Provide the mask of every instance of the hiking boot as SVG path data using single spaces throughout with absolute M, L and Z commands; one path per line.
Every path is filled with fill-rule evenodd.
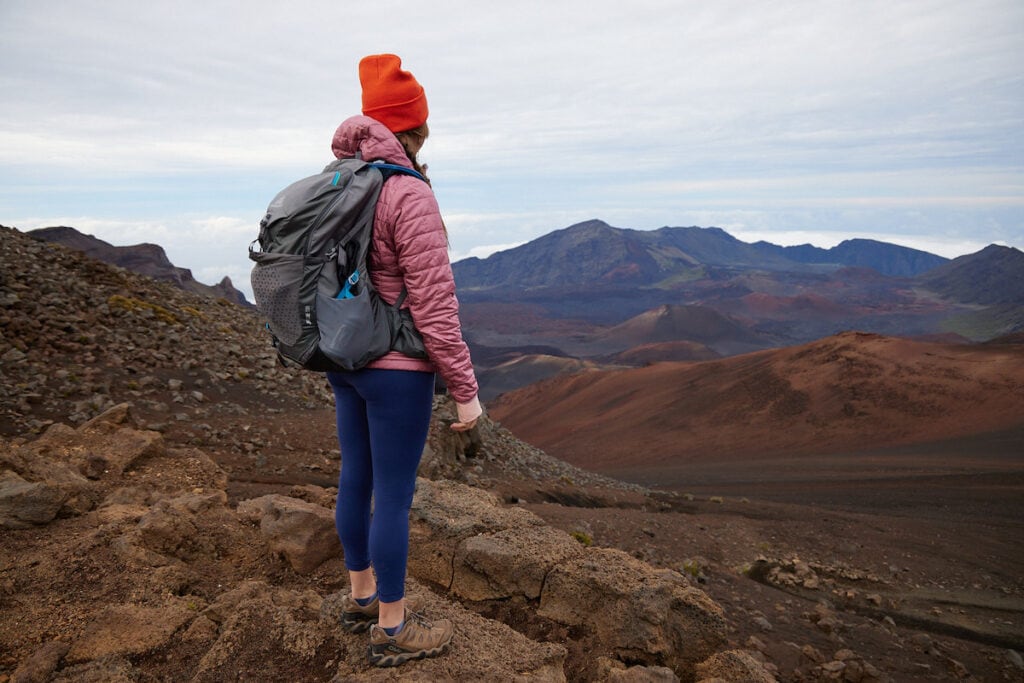
M 368 630 L 370 626 L 377 623 L 379 611 L 379 599 L 376 595 L 370 604 L 364 606 L 360 605 L 349 592 L 343 597 L 342 604 L 341 625 L 344 630 L 353 633 L 360 633 Z
M 418 614 L 406 609 L 404 627 L 396 636 L 390 636 L 378 625 L 373 625 L 370 630 L 369 658 L 371 663 L 381 667 L 396 666 L 410 660 L 427 658 L 439 655 L 446 651 L 449 646 L 453 633 L 452 623 L 447 620 L 440 620 L 435 623 L 431 623 Z
M 372 602 L 366 606 L 362 606 L 348 593 L 342 598 L 342 611 L 340 623 L 343 629 L 352 633 L 362 633 L 378 622 L 379 608 L 379 599 L 376 595 Z M 407 595 L 405 599 L 407 610 L 415 610 L 418 606 L 419 601 L 416 596 Z

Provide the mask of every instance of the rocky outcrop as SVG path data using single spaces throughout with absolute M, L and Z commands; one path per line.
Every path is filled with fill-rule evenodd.
M 690 586 L 678 571 L 658 570 L 617 550 L 584 547 L 569 534 L 548 527 L 538 517 L 520 508 L 500 506 L 491 494 L 453 482 L 419 480 L 412 512 L 411 574 L 446 587 L 453 594 L 472 601 L 518 598 L 536 602 L 536 615 L 565 625 L 585 629 L 600 648 L 614 652 L 621 660 L 667 666 L 691 673 L 694 665 L 715 651 L 725 640 L 726 625 L 721 609 L 701 591 Z
M 54 424 L 37 440 L 19 448 L 5 449 L 0 455 L 0 528 L 25 528 L 49 522 L 59 515 L 82 514 L 94 508 L 104 486 L 98 481 L 111 477 L 118 477 L 139 458 L 162 453 L 164 448 L 160 434 L 156 432 L 122 428 L 122 423 L 127 419 L 128 406 L 123 404 L 75 429 L 63 424 Z
M 584 557 L 560 565 L 551 572 L 545 582 L 538 613 L 561 623 L 585 627 L 593 631 L 596 640 L 616 654 L 620 660 L 667 666 L 687 672 L 722 645 L 726 635 L 726 624 L 721 609 L 699 589 L 691 587 L 679 573 L 671 570 L 658 570 L 615 549 L 590 548 Z
M 365 665 L 353 666 L 349 663 L 338 670 L 333 681 L 366 680 L 488 680 L 537 681 L 541 683 L 562 683 L 567 679 L 564 664 L 567 649 L 560 644 L 540 642 L 531 639 L 497 621 L 485 618 L 458 603 L 433 593 L 411 578 L 408 582 L 408 590 L 417 596 L 420 606 L 416 608 L 433 618 L 450 620 L 456 625 L 452 645 L 452 657 L 425 661 L 414 669 L 410 667 L 398 671 L 366 673 Z M 340 612 L 340 593 L 325 597 L 321 611 L 331 623 L 337 623 Z M 363 641 L 357 641 L 360 646 L 357 656 L 365 657 Z
M 0 585 L 4 610 L 19 617 L 0 626 L 0 642 L 17 657 L 15 680 L 134 680 L 140 676 L 208 681 L 255 677 L 265 680 L 397 680 L 410 673 L 373 670 L 365 658 L 365 638 L 341 632 L 338 622 L 343 589 L 323 590 L 346 578 L 333 525 L 332 492 L 311 486 L 293 488 L 292 495 L 266 495 L 229 504 L 226 474 L 200 449 L 169 447 L 158 432 L 138 428 L 128 405 L 119 405 L 76 428 L 57 423 L 33 440 L 0 443 L 0 489 L 5 497 L 2 522 L 8 530 L 0 565 L 15 581 Z M 417 663 L 414 673 L 426 680 L 505 680 L 566 681 L 567 645 L 540 640 L 481 614 L 481 606 L 506 602 L 533 624 L 545 622 L 579 631 L 588 651 L 607 654 L 586 664 L 599 680 L 692 680 L 699 662 L 725 642 L 721 609 L 675 572 L 655 569 L 619 551 L 587 547 L 516 505 L 507 505 L 490 493 L 455 481 L 420 479 L 413 505 L 409 587 L 429 617 L 450 619 L 457 625 L 452 656 Z

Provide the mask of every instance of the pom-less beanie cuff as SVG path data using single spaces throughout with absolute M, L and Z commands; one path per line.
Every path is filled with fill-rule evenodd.
M 410 72 L 401 69 L 401 59 L 395 54 L 380 54 L 364 57 L 359 64 L 359 75 L 362 88 L 362 113 L 382 123 L 394 133 L 410 130 L 419 127 L 427 121 L 428 109 L 424 89 Z

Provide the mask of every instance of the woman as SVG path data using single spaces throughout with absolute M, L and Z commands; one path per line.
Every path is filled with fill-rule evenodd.
M 452 625 L 446 620 L 432 624 L 406 609 L 404 591 L 409 538 L 409 516 L 418 465 L 426 440 L 431 417 L 435 369 L 440 373 L 457 405 L 458 420 L 450 427 L 458 432 L 472 429 L 482 412 L 468 348 L 462 338 L 445 228 L 428 181 L 398 173 L 386 181 L 378 199 L 369 261 L 371 278 L 380 295 L 392 304 L 406 288 L 406 302 L 430 360 L 411 358 L 393 351 L 358 371 L 326 374 L 335 394 L 338 436 L 343 458 L 335 518 L 352 590 L 344 599 L 342 625 L 353 633 L 370 629 L 370 660 L 381 667 L 442 653 L 452 638 Z M 425 90 L 393 54 L 368 55 L 359 63 L 363 116 L 355 116 L 340 124 L 331 143 L 336 157 L 383 161 L 425 171 L 416 157 L 429 134 Z

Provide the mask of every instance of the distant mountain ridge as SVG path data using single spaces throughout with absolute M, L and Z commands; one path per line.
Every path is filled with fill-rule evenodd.
M 922 251 L 867 239 L 850 239 L 828 250 L 808 245 L 783 247 L 765 242 L 745 243 L 719 228 L 665 227 L 651 231 L 615 228 L 600 220 L 592 220 L 552 232 L 521 246 L 494 254 L 486 259 L 472 257 L 452 264 L 461 288 L 513 287 L 527 289 L 538 287 L 581 285 L 605 287 L 623 283 L 652 286 L 666 286 L 677 280 L 704 276 L 709 267 L 754 268 L 762 270 L 820 272 L 846 267 L 866 267 L 894 277 L 914 277 L 948 262 L 946 258 Z
M 959 257 L 921 276 L 921 281 L 932 290 L 960 301 L 988 305 L 1011 304 L 1024 305 L 1024 252 L 1014 248 L 992 244 L 976 253 Z
M 983 341 L 1024 330 L 1024 255 L 1018 250 L 995 246 L 952 261 L 928 252 L 868 239 L 850 239 L 828 249 L 805 245 L 785 247 L 763 242 L 745 243 L 719 228 L 669 227 L 647 231 L 613 227 L 596 219 L 555 231 L 513 249 L 453 263 L 465 332 L 471 348 L 506 348 L 500 383 L 491 384 L 486 356 L 478 368 L 485 397 L 510 384 L 516 366 L 507 364 L 513 349 L 554 348 L 554 355 L 612 364 L 639 364 L 709 355 L 729 356 L 755 350 L 806 343 L 848 330 L 904 337 L 951 335 L 965 341 Z M 534 382 L 536 372 L 521 379 Z
M 835 247 L 824 249 L 809 244 L 781 247 L 762 241 L 754 244 L 768 253 L 781 253 L 784 257 L 797 262 L 812 264 L 834 264 L 852 267 L 862 267 L 871 268 L 885 275 L 900 277 L 915 277 L 947 263 L 949 259 L 923 251 L 870 239 L 855 238 L 845 240 Z
M 199 294 L 220 298 L 243 305 L 251 305 L 242 293 L 234 287 L 229 277 L 225 276 L 217 285 L 207 285 L 196 281 L 189 269 L 175 266 L 169 259 L 161 246 L 149 243 L 126 246 L 115 246 L 91 235 L 84 234 L 70 226 L 55 226 L 30 231 L 25 234 L 37 240 L 59 244 L 85 253 L 88 257 L 163 281 L 169 282 L 184 290 Z

